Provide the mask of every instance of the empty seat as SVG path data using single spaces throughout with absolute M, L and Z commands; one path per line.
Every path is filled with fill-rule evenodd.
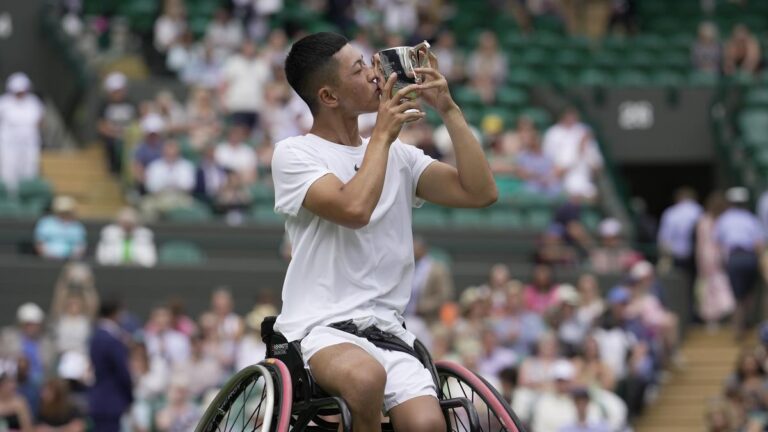
M 163 216 L 165 220 L 176 222 L 200 222 L 209 221 L 213 218 L 211 210 L 203 204 L 195 202 L 192 205 L 183 207 L 178 207 L 165 212 Z
M 195 244 L 191 242 L 181 241 L 169 241 L 162 245 L 159 252 L 159 260 L 161 264 L 190 265 L 199 264 L 205 261 L 205 255 L 201 249 Z
M 18 191 L 17 191 L 19 199 L 23 202 L 39 201 L 50 202 L 53 195 L 52 187 L 48 181 L 42 178 L 35 178 L 21 181 L 18 186 Z

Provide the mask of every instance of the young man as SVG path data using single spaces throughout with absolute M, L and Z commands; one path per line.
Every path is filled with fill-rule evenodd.
M 394 93 L 395 73 L 385 80 L 344 37 L 331 33 L 316 33 L 294 43 L 285 64 L 287 80 L 310 108 L 315 119 L 309 134 L 290 138 L 277 144 L 272 162 L 276 211 L 287 216 L 286 227 L 293 249 L 283 289 L 283 307 L 275 327 L 290 340 L 301 340 L 302 355 L 317 383 L 329 393 L 342 396 L 351 410 L 355 432 L 379 431 L 382 406 L 398 431 L 442 431 L 446 428 L 429 372 L 410 354 L 396 350 L 386 350 L 353 333 L 376 327 L 412 347 L 414 336 L 402 327 L 402 314 L 409 300 L 414 265 L 410 209 L 426 200 L 446 206 L 479 207 L 490 205 L 498 198 L 495 183 L 480 146 L 449 93 L 447 83 L 436 67 L 415 70 L 427 79 L 421 84 L 414 84 Z M 412 91 L 441 114 L 454 143 L 458 169 L 425 156 L 422 151 L 397 139 L 404 122 L 423 119 L 425 113 L 412 111 L 419 108 L 419 102 L 404 99 Z M 359 137 L 357 116 L 377 111 L 377 121 L 369 140 Z M 337 327 L 347 320 L 345 331 Z

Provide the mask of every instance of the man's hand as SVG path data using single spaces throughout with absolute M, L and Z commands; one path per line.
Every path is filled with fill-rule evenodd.
M 419 84 L 412 84 L 401 89 L 392 96 L 392 90 L 397 78 L 397 73 L 392 73 L 388 78 L 381 92 L 377 119 L 372 134 L 372 138 L 382 139 L 389 145 L 396 139 L 400 132 L 404 123 L 421 119 L 425 117 L 425 113 L 419 110 L 419 102 L 406 97 L 409 93 L 414 92 L 420 93 L 423 85 Z M 414 110 L 416 111 L 405 112 L 409 110 Z
M 431 67 L 427 68 L 415 68 L 414 72 L 422 75 L 422 88 L 421 97 L 427 104 L 434 108 L 442 115 L 453 109 L 458 108 L 451 96 L 449 90 L 447 80 L 437 69 L 438 65 L 436 56 L 430 52 L 430 61 Z

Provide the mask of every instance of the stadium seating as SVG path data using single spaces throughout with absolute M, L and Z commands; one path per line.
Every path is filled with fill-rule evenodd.
M 159 260 L 161 264 L 182 265 L 192 265 L 199 264 L 205 261 L 205 254 L 195 243 L 180 241 L 165 242 L 160 248 L 159 253 Z

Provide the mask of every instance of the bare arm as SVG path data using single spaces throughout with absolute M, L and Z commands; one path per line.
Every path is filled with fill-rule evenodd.
M 394 96 L 389 97 L 397 75 L 393 74 L 387 81 L 381 97 L 377 120 L 360 168 L 348 183 L 344 183 L 334 175 L 328 174 L 313 183 L 307 191 L 303 206 L 319 216 L 346 227 L 356 229 L 367 225 L 380 197 L 383 187 L 390 147 L 406 121 L 424 118 L 424 113 L 407 113 L 406 110 L 418 108 L 418 103 L 413 101 L 401 102 L 409 92 L 420 90 L 420 85 L 410 85 L 400 90 Z

